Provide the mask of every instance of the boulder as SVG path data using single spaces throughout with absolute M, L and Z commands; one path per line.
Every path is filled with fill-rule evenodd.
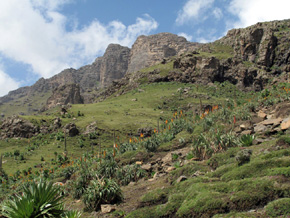
M 282 118 L 278 118 L 274 119 L 268 119 L 261 122 L 260 124 L 265 125 L 272 125 L 274 127 L 278 126 L 282 121 Z
M 257 115 L 259 115 L 257 116 L 263 119 L 265 119 L 267 116 L 267 114 L 260 110 Z
M 290 117 L 285 119 L 284 119 L 281 124 L 281 130 L 285 130 L 289 128 L 290 126 Z
M 151 171 L 152 170 L 152 166 L 149 162 L 148 164 L 145 164 L 141 166 L 141 169 L 148 171 Z
M 68 123 L 68 124 L 64 126 L 64 131 L 68 133 L 70 137 L 73 137 L 79 134 L 79 130 L 78 129 L 74 123 Z
M 104 214 L 112 212 L 116 210 L 116 206 L 114 205 L 106 204 L 102 204 L 101 207 L 101 212 Z
M 254 131 L 255 133 L 259 133 L 267 131 L 268 129 L 265 125 L 261 124 L 259 124 L 254 127 Z
M 180 176 L 176 181 L 176 183 L 179 183 L 188 179 L 186 176 Z

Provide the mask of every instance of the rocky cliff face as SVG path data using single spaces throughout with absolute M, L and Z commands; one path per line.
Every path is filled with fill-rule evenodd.
M 130 55 L 130 60 L 128 69 L 128 73 L 132 73 L 137 71 L 143 68 L 151 66 L 159 62 L 164 58 L 166 58 L 180 54 L 197 49 L 201 45 L 198 43 L 193 43 L 189 42 L 183 37 L 178 36 L 170 33 L 161 33 L 156 35 L 146 36 L 143 35 L 138 37 L 136 41 L 133 45 Z
M 49 109 L 54 107 L 58 105 L 75 104 L 83 104 L 84 102 L 84 100 L 80 93 L 80 88 L 78 84 L 67 84 L 62 86 L 61 86 L 53 90 L 53 94 L 47 99 L 47 103 L 45 109 Z
M 129 48 L 121 46 L 117 44 L 110 44 L 106 50 L 106 51 L 102 59 L 103 60 L 101 64 L 100 71 L 100 83 L 102 88 L 111 84 L 113 80 L 117 80 L 123 78 L 123 77 L 127 71 L 128 67 L 130 50 Z

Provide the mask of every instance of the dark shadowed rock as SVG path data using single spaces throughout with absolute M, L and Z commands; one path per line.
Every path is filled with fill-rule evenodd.
M 80 89 L 79 85 L 75 84 L 67 84 L 69 85 L 64 85 L 59 87 L 54 90 L 52 96 L 48 98 L 47 103 L 47 109 L 52 108 L 58 105 L 66 105 L 70 103 L 71 104 L 83 104 L 84 102 L 83 98 L 80 94 Z
M 68 123 L 70 124 L 66 124 L 64 127 L 64 131 L 65 131 L 70 135 L 68 136 L 73 137 L 79 134 L 79 130 L 78 129 L 74 123 Z

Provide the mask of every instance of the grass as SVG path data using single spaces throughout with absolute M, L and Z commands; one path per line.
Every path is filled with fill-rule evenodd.
M 6 117 L 11 116 L 15 114 L 21 114 L 23 113 L 27 115 L 27 114 L 31 114 L 38 113 L 36 112 L 44 106 L 45 106 L 47 98 L 51 96 L 52 92 L 48 92 L 44 93 L 37 92 L 31 96 L 23 96 L 17 99 L 7 102 L 9 103 L 4 103 L 0 105 L 1 114 L 2 113 L 4 113 Z M 31 110 L 36 108 L 36 111 Z M 31 106 L 29 105 L 33 105 L 33 109 Z
M 150 67 L 141 69 L 140 71 L 145 73 L 149 73 L 154 71 L 155 70 L 159 71 L 160 76 L 164 76 L 163 77 L 168 75 L 171 70 L 173 70 L 173 61 L 171 61 L 165 64 L 161 64 L 161 63 Z

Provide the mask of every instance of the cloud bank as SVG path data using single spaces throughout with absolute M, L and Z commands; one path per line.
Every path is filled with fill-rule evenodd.
M 233 27 L 237 28 L 249 26 L 259 22 L 288 19 L 290 18 L 289 10 L 290 6 L 290 0 L 274 0 L 276 1 L 270 0 L 232 0 L 229 7 L 229 11 L 234 15 L 238 16 L 238 21 L 233 24 Z
M 76 26 L 72 31 L 67 31 L 66 26 L 70 24 L 70 20 L 58 11 L 63 5 L 72 2 L 69 0 L 0 0 L 0 55 L 18 62 L 24 63 L 30 65 L 34 73 L 40 76 L 47 78 L 52 76 L 64 69 L 70 67 L 77 68 L 94 60 L 97 56 L 102 55 L 109 43 L 117 43 L 130 47 L 138 35 L 143 34 L 148 34 L 158 27 L 158 23 L 151 17 L 147 15 L 137 18 L 134 24 L 126 26 L 120 21 L 112 21 L 108 24 L 104 24 L 97 20 L 93 20 L 88 26 L 80 27 Z M 13 81 L 8 75 L 1 71 L 1 84 L 4 84 Z M 1 85 L 1 91 L 0 95 L 8 91 L 11 87 L 3 88 Z M 13 86 L 18 85 L 14 81 Z

